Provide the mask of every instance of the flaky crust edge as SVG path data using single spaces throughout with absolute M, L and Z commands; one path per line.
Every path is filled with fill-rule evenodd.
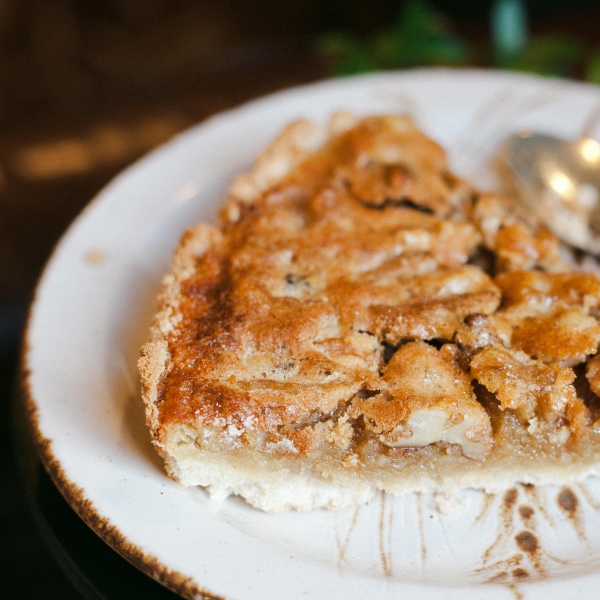
M 152 441 L 160 455 L 165 459 L 168 471 L 173 478 L 178 479 L 169 467 L 169 457 L 164 450 L 164 441 L 161 434 L 158 403 L 160 399 L 160 389 L 162 382 L 170 370 L 172 357 L 169 351 L 168 336 L 172 334 L 177 335 L 181 314 L 178 310 L 181 297 L 181 284 L 195 274 L 197 261 L 207 250 L 221 238 L 221 232 L 213 226 L 202 223 L 185 232 L 175 252 L 171 273 L 164 278 L 161 292 L 157 299 L 158 311 L 153 319 L 150 329 L 150 340 L 142 346 L 138 363 L 141 379 L 141 392 L 145 407 L 146 423 L 152 433 Z

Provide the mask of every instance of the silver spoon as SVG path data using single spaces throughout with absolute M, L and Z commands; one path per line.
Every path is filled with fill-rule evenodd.
M 569 244 L 596 254 L 600 254 L 600 143 L 589 136 L 590 125 L 583 137 L 575 141 L 568 141 L 540 133 L 521 133 L 511 136 L 504 145 L 499 157 L 501 165 L 506 168 L 508 177 L 521 201 L 536 214 L 539 219 L 560 238 Z

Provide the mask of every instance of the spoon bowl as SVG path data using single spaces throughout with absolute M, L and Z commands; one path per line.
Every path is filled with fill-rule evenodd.
M 600 255 L 600 143 L 588 136 L 576 141 L 568 141 L 540 133 L 519 133 L 509 138 L 501 151 L 500 161 L 519 199 L 550 229 L 564 241 L 573 246 Z

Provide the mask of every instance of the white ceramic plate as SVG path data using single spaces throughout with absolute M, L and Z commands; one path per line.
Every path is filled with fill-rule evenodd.
M 237 600 L 406 598 L 435 599 L 555 598 L 577 594 L 578 600 L 597 598 L 600 587 L 600 485 L 597 479 L 563 489 L 522 487 L 494 497 L 471 491 L 456 497 L 413 495 L 395 499 L 382 494 L 368 505 L 335 512 L 319 511 L 265 515 L 234 498 L 219 504 L 209 500 L 201 488 L 188 489 L 168 479 L 150 444 L 140 400 L 136 362 L 140 345 L 145 341 L 157 291 L 182 230 L 200 220 L 215 221 L 216 211 L 234 175 L 250 166 L 253 158 L 288 122 L 304 116 L 323 121 L 342 108 L 360 114 L 409 112 L 423 129 L 448 150 L 451 166 L 458 174 L 487 189 L 497 185 L 489 164 L 500 142 L 514 131 L 530 128 L 569 138 L 577 137 L 600 100 L 598 87 L 497 72 L 426 70 L 335 80 L 281 92 L 219 115 L 176 138 L 117 177 L 76 220 L 55 251 L 39 284 L 29 323 L 24 360 L 29 373 L 25 380 L 34 434 L 45 465 L 73 507 L 112 546 L 139 567 L 188 598 L 200 594 Z

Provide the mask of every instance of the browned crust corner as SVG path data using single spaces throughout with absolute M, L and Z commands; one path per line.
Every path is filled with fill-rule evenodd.
M 153 320 L 150 331 L 150 339 L 141 349 L 141 356 L 138 362 L 141 379 L 141 394 L 145 405 L 146 423 L 152 434 L 152 441 L 159 454 L 166 459 L 166 455 L 162 448 L 160 432 L 159 412 L 157 406 L 160 399 L 162 380 L 169 371 L 171 359 L 167 338 L 173 334 L 178 335 L 178 307 L 181 296 L 180 289 L 183 282 L 194 274 L 197 260 L 210 248 L 218 245 L 222 238 L 221 231 L 203 222 L 185 232 L 175 253 L 172 265 L 172 272 L 164 278 L 161 292 L 158 298 L 158 311 Z M 176 478 L 172 472 L 171 477 Z
M 76 485 L 68 479 L 61 464 L 52 453 L 52 442 L 43 436 L 38 425 L 38 410 L 32 394 L 29 380 L 30 372 L 27 362 L 27 348 L 24 342 L 20 362 L 20 384 L 21 400 L 24 404 L 27 426 L 39 458 L 55 485 L 72 508 L 97 535 L 131 564 L 169 589 L 190 600 L 227 600 L 199 587 L 191 578 L 165 566 L 155 557 L 146 553 L 138 546 L 129 541 L 109 519 L 100 515 L 91 500 L 86 497 L 84 490 Z

